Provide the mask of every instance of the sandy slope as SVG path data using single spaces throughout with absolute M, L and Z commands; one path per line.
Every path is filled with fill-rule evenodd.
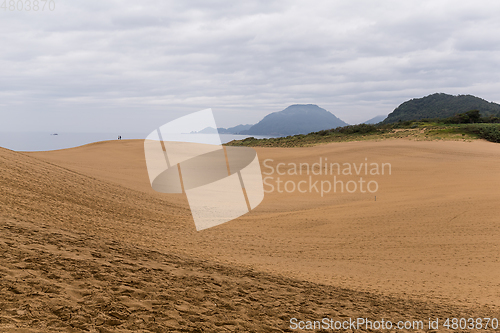
M 267 193 L 263 203 L 254 211 L 239 219 L 201 233 L 192 233 L 190 242 L 179 244 L 185 251 L 263 268 L 322 283 L 402 294 L 442 297 L 500 305 L 500 236 L 498 204 L 500 200 L 500 146 L 482 141 L 468 142 L 417 142 L 397 140 L 377 142 L 356 142 L 325 145 L 309 148 L 283 149 L 270 148 L 258 150 L 260 161 L 274 159 L 266 164 L 276 166 L 277 162 L 314 165 L 320 157 L 329 162 L 354 163 L 391 163 L 392 175 L 365 177 L 377 181 L 379 185 L 378 193 L 330 193 L 321 197 L 319 193 Z M 188 207 L 179 196 L 157 195 L 149 187 L 140 141 L 103 143 L 55 152 L 36 153 L 32 155 L 59 165 L 131 188 Z M 298 176 L 279 176 L 283 179 L 308 180 L 308 175 Z M 333 176 L 318 176 L 318 180 L 331 180 Z M 262 172 L 271 171 L 263 166 Z M 167 227 L 163 232 L 169 234 Z
M 94 144 L 60 151 L 23 154 L 0 149 L 0 215 L 5 219 L 2 225 L 26 229 L 36 236 L 38 225 L 43 225 L 55 234 L 72 233 L 70 238 L 91 239 L 90 244 L 82 240 L 78 246 L 63 237 L 46 237 L 37 254 L 42 258 L 47 255 L 73 256 L 80 252 L 84 253 L 80 261 L 72 263 L 82 272 L 91 263 L 96 271 L 111 265 L 115 276 L 127 275 L 126 265 L 112 260 L 117 254 L 133 264 L 138 255 L 126 252 L 135 249 L 145 256 L 145 266 L 157 265 L 159 259 L 146 253 L 153 251 L 159 256 L 172 256 L 175 252 L 182 257 L 180 266 L 198 267 L 203 277 L 209 276 L 208 270 L 191 262 L 205 261 L 209 267 L 220 267 L 213 262 L 232 263 L 286 277 L 281 283 L 259 279 L 264 298 L 243 302 L 245 309 L 268 304 L 278 288 L 283 300 L 292 296 L 286 293 L 288 277 L 333 286 L 372 292 L 370 298 L 381 299 L 380 293 L 404 299 L 410 297 L 422 300 L 427 308 L 426 315 L 438 315 L 451 311 L 450 304 L 469 307 L 478 313 L 477 305 L 500 306 L 500 233 L 498 213 L 500 170 L 500 146 L 484 142 L 414 142 L 401 140 L 376 142 L 343 143 L 296 149 L 257 149 L 260 160 L 273 159 L 273 163 L 317 163 L 320 157 L 339 163 L 391 163 L 392 175 L 365 177 L 378 182 L 377 201 L 372 193 L 329 193 L 322 197 L 317 193 L 267 193 L 263 203 L 254 211 L 234 221 L 200 232 L 195 231 L 185 198 L 181 195 L 158 194 L 151 190 L 148 182 L 141 141 L 124 141 Z M 385 313 L 405 315 L 406 309 L 413 318 L 424 315 L 416 308 L 385 304 L 378 313 L 355 292 L 349 291 L 355 306 L 346 309 L 343 315 L 370 313 L 373 317 Z M 24 246 L 3 239 L 4 259 L 14 254 L 10 247 L 24 247 L 14 253 L 31 252 L 35 236 L 26 236 Z M 296 308 L 267 320 L 270 326 L 287 324 L 285 317 L 292 313 L 307 314 Z M 85 318 L 95 318 L 100 313 L 104 319 L 103 326 L 112 317 L 104 309 L 95 312 L 77 302 L 88 312 Z M 91 247 L 97 247 L 106 260 L 98 261 L 91 253 Z M 69 277 L 61 264 L 55 273 L 65 282 Z M 299 181 L 309 179 L 306 175 L 286 176 L 281 179 Z M 321 308 L 318 296 L 303 304 Z M 183 326 L 173 313 L 158 311 L 173 318 L 171 324 Z M 235 285 L 248 278 L 246 271 L 236 269 L 242 280 L 233 281 Z M 88 276 L 87 286 L 92 290 L 100 285 Z M 139 318 L 122 318 L 120 325 L 129 325 Z M 80 319 L 82 325 L 98 326 L 95 321 Z M 108 246 L 109 242 L 117 242 L 119 250 L 113 252 Z M 42 267 L 30 269 L 38 280 Z M 23 265 L 6 270 L 3 275 L 12 274 Z M 125 280 L 118 278 L 108 283 L 117 286 Z M 83 299 L 93 304 L 93 296 L 79 295 Z M 317 180 L 331 180 L 332 176 L 315 176 Z M 148 278 L 142 275 L 128 275 L 141 281 Z M 52 261 L 46 259 L 46 271 L 53 267 Z M 311 284 L 318 290 L 335 290 Z M 16 254 L 19 263 L 27 255 Z M 203 280 L 191 288 L 203 288 Z M 250 329 L 241 322 L 234 327 Z M 142 290 L 154 298 L 154 291 Z M 65 254 L 54 252 L 67 247 Z M 334 305 L 329 303 L 323 306 L 330 310 Z M 359 177 L 342 177 L 344 181 Z M 188 270 L 186 276 L 197 275 Z
M 342 322 L 349 319 L 366 318 L 373 321 L 390 320 L 394 323 L 398 321 L 435 319 L 488 316 L 498 317 L 499 313 L 487 308 L 466 308 L 453 305 L 402 299 L 320 285 L 207 262 L 132 246 L 127 242 L 119 242 L 82 233 L 69 232 L 48 225 L 0 219 L 0 259 L 2 263 L 0 273 L 0 332 L 7 332 L 267 332 L 289 332 L 290 319 L 317 320 L 328 318 Z M 368 331 L 361 325 L 359 331 Z

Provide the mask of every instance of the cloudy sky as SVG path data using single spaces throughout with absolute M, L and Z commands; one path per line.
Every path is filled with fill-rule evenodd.
M 380 114 L 388 114 L 404 101 L 437 92 L 476 95 L 489 101 L 500 102 L 500 1 L 383 1 L 207 1 L 51 0 L 42 12 L 43 0 L 38 11 L 28 10 L 29 0 L 16 1 L 17 7 L 0 8 L 0 131 L 101 132 L 146 132 L 180 116 L 212 107 L 219 127 L 228 127 L 243 123 L 255 123 L 268 113 L 279 111 L 292 104 L 312 103 L 327 109 L 348 123 L 358 123 Z

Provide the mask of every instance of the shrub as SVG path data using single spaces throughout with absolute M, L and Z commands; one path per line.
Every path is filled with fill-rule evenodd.
M 470 125 L 464 128 L 467 132 L 475 134 L 480 138 L 484 139 L 491 142 L 500 143 L 500 130 L 499 126 L 495 125 L 477 124 L 479 125 Z

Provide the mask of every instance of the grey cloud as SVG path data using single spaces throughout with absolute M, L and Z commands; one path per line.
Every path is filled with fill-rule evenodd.
M 257 121 L 267 113 L 277 111 L 293 103 L 316 103 L 349 122 L 360 122 L 379 114 L 387 114 L 404 100 L 436 92 L 469 93 L 494 101 L 500 101 L 498 94 L 499 42 L 497 35 L 499 5 L 489 1 L 478 1 L 473 6 L 449 1 L 318 1 L 313 4 L 299 1 L 256 2 L 196 1 L 78 1 L 57 1 L 56 11 L 48 13 L 6 13 L 6 20 L 0 22 L 2 28 L 0 58 L 1 73 L 0 80 L 1 115 L 8 114 L 8 121 L 0 123 L 0 130 L 57 126 L 85 131 L 98 125 L 100 130 L 122 126 L 126 131 L 146 130 L 157 121 L 167 121 L 186 113 L 212 107 L 221 127 Z

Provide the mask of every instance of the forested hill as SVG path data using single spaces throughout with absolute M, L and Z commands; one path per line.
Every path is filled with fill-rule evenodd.
M 473 110 L 479 110 L 482 116 L 500 116 L 500 105 L 471 95 L 461 95 L 455 96 L 442 93 L 437 93 L 425 97 L 412 99 L 401 104 L 385 119 L 383 123 L 392 123 L 400 121 L 404 121 L 426 119 L 447 118 L 458 114 Z

